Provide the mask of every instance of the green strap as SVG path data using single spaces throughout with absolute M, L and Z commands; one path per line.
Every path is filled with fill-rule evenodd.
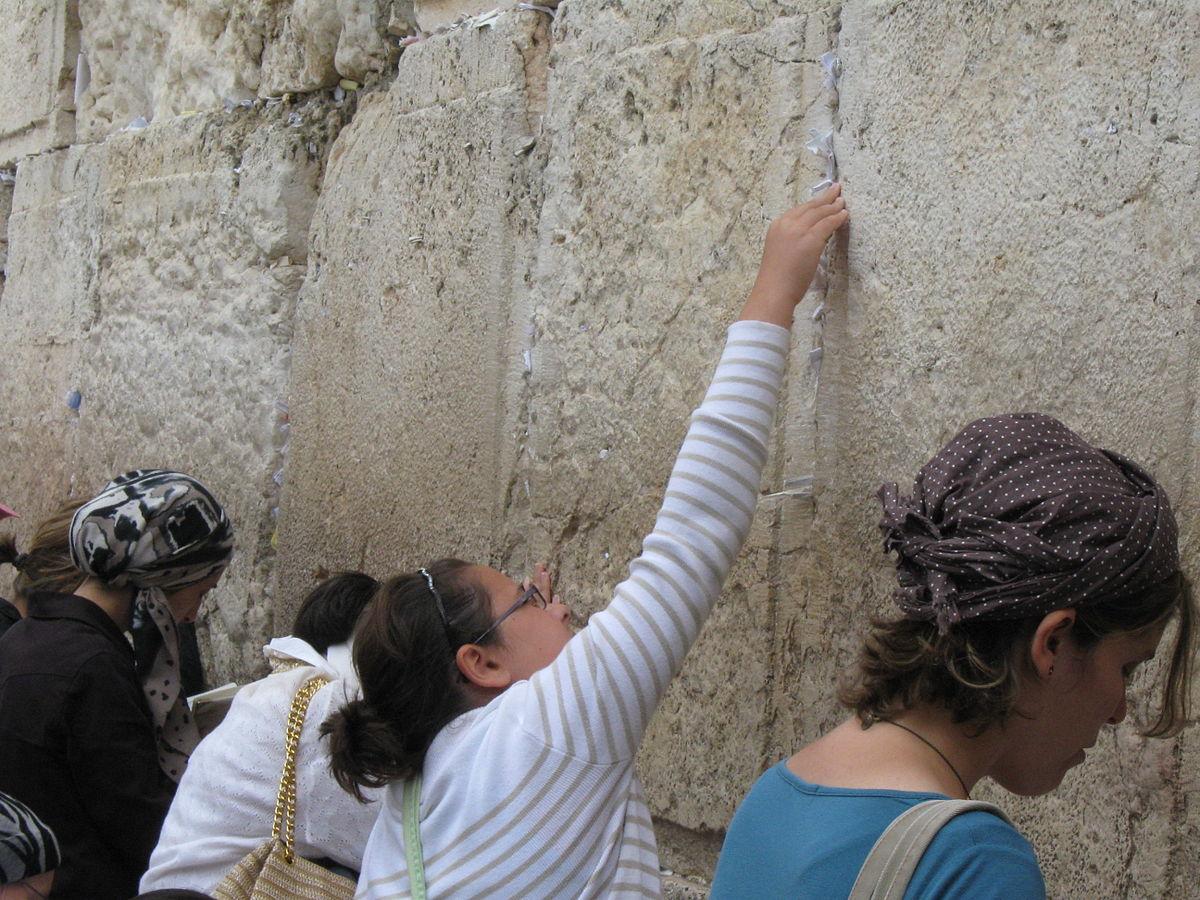
M 419 805 L 421 786 L 421 777 L 419 774 L 405 782 L 403 797 L 403 828 L 412 900 L 427 900 L 426 885 L 419 825 L 420 819 Z

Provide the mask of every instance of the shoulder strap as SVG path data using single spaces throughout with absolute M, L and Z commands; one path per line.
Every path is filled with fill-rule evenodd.
M 419 806 L 422 777 L 418 774 L 405 782 L 403 796 L 403 824 L 404 838 L 410 883 L 410 892 L 413 900 L 426 900 L 426 885 L 419 825 L 420 812 Z
M 327 677 L 319 676 L 306 681 L 294 696 L 289 713 L 285 744 L 284 764 L 278 788 L 272 834 L 273 839 L 283 843 L 285 859 L 289 863 L 294 862 L 294 841 L 296 798 L 296 759 L 301 733 L 309 704 L 313 695 L 331 681 Z
M 995 805 L 980 801 L 955 800 L 930 800 L 915 805 L 896 818 L 875 843 L 861 869 L 848 900 L 902 900 L 917 866 L 929 845 L 943 826 L 953 818 L 963 813 L 977 810 L 991 813 L 1012 824 L 1006 815 Z

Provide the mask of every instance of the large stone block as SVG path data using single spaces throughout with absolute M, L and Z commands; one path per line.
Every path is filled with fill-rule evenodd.
M 290 394 L 291 431 L 281 532 L 280 596 L 291 612 L 321 569 L 363 568 L 381 577 L 443 555 L 506 563 L 501 526 L 513 485 L 514 458 L 521 441 L 518 398 L 525 380 L 521 352 L 526 320 L 524 289 L 531 263 L 542 156 L 534 146 L 544 70 L 545 16 L 515 11 L 495 19 L 490 27 L 461 29 L 407 49 L 390 91 L 366 98 L 335 146 L 313 226 L 314 247 L 300 310 Z
M 615 3 L 610 0 L 566 0 L 559 8 L 555 35 L 571 43 L 579 53 L 614 53 L 627 48 L 650 45 L 680 38 L 695 39 L 725 31 L 744 33 L 765 29 L 778 19 L 825 12 L 833 7 L 829 0 L 765 0 L 751 3 L 744 0 L 625 0 Z
M 0 69 L 0 168 L 6 167 L 22 156 L 69 144 L 75 137 L 74 96 L 74 78 L 79 50 L 78 0 L 3 0 L 0 4 L 0 57 L 4 64 Z
M 151 120 L 241 100 L 335 87 L 342 78 L 360 81 L 388 70 L 399 52 L 394 35 L 411 29 L 411 0 L 292 0 L 282 3 L 255 0 L 141 3 L 136 0 L 96 0 L 82 4 L 82 49 L 90 74 L 85 90 L 81 84 L 79 135 L 92 140 L 122 128 L 139 117 Z
M 1191 4 L 1167 3 L 1150 10 L 1131 4 L 1026 4 L 1001 10 L 989 3 L 850 3 L 842 5 L 838 48 L 843 66 L 835 146 L 852 213 L 847 276 L 831 295 L 817 407 L 815 516 L 799 550 L 781 562 L 794 590 L 776 676 L 776 743 L 782 755 L 841 717 L 830 699 L 838 673 L 850 664 L 866 611 L 887 609 L 893 574 L 879 547 L 877 488 L 886 479 L 908 486 L 917 467 L 966 422 L 980 415 L 1032 409 L 1056 414 L 1089 438 L 1145 462 L 1177 501 L 1187 546 L 1194 545 L 1195 301 L 1200 285 L 1196 246 L 1186 224 L 1200 220 L 1200 66 L 1191 50 L 1200 31 L 1200 16 Z M 1040 852 L 1052 895 L 1168 895 L 1190 850 L 1179 829 L 1180 805 L 1196 801 L 1178 785 L 1177 745 L 1141 741 L 1127 724 L 1108 737 L 1058 793 L 1033 802 L 1002 798 Z
M 262 665 L 258 647 L 271 630 L 272 511 L 278 490 L 271 477 L 280 465 L 279 403 L 286 394 L 294 304 L 303 276 L 307 214 L 315 201 L 323 151 L 339 121 L 327 122 L 320 106 L 309 106 L 300 127 L 291 127 L 284 109 L 262 117 L 245 112 L 196 116 L 30 159 L 18 169 L 9 282 L 0 303 L 0 317 L 17 322 L 23 378 L 4 382 L 0 405 L 6 415 L 4 494 L 31 510 L 43 511 L 68 490 L 76 496 L 92 494 L 111 474 L 138 466 L 165 466 L 193 472 L 212 486 L 237 526 L 237 554 L 230 571 L 200 618 L 213 680 L 245 676 Z M 63 402 L 67 391 L 80 392 L 77 414 Z
M 9 246 L 4 303 L 6 328 L 14 342 L 29 345 L 69 344 L 87 329 L 98 314 L 96 270 L 98 264 L 102 206 L 98 197 L 106 153 L 103 148 L 75 147 L 25 159 L 19 167 L 9 219 Z
M 827 22 L 821 15 L 768 19 L 761 30 L 735 30 L 635 44 L 608 55 L 596 52 L 599 37 L 570 2 L 560 9 L 546 123 L 551 140 L 534 296 L 537 326 L 532 341 L 531 395 L 526 473 L 535 539 L 554 552 L 571 600 L 584 614 L 602 607 L 650 528 L 690 412 L 704 392 L 728 326 L 753 282 L 768 220 L 808 195 L 808 186 L 821 178 L 816 160 L 803 149 L 821 79 L 816 57 L 828 47 Z M 717 610 L 655 718 L 639 764 L 656 816 L 710 834 L 724 827 L 748 783 L 761 771 L 768 732 L 766 704 L 773 663 L 776 523 L 782 499 L 764 499 L 754 533 Z M 804 359 L 812 339 L 809 305 L 796 331 L 796 357 L 788 391 L 799 403 L 805 384 Z M 766 485 L 775 491 L 791 473 L 786 426 L 780 429 Z M 711 846 L 677 856 L 681 868 L 711 867 Z M 678 15 L 704 18 L 706 4 L 679 4 Z M 648 5 L 630 11 L 646 16 Z
M 29 345 L 14 341 L 5 347 L 4 376 L 0 381 L 0 452 L 6 462 L 0 478 L 0 500 L 17 511 L 21 518 L 3 521 L 3 532 L 15 534 L 21 550 L 39 521 L 67 499 L 71 490 L 71 467 L 65 448 L 71 444 L 78 419 L 63 400 L 75 377 L 76 347 L 64 345 Z M 0 596 L 8 598 L 14 571 L 5 565 L 0 571 Z M 7 308 L 0 298 L 0 316 Z

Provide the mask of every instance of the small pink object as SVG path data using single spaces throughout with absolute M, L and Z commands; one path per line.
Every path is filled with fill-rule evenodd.
M 18 513 L 9 507 L 1 503 L 0 504 L 0 519 L 11 517 L 19 517 Z

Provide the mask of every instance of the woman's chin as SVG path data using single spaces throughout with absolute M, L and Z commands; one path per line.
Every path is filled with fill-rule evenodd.
M 1061 784 L 1068 770 L 1076 764 L 1073 759 L 1070 764 L 1057 773 L 1044 773 L 1047 777 L 1035 779 L 1023 778 L 1016 780 L 997 780 L 1001 787 L 1015 795 L 1025 797 L 1038 797 L 1049 793 L 1057 789 Z

